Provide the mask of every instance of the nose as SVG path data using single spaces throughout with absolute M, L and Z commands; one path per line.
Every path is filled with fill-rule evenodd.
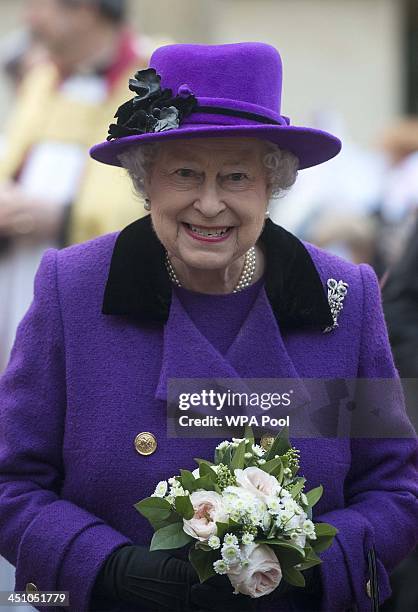
M 193 207 L 201 213 L 204 217 L 213 218 L 226 209 L 226 205 L 221 196 L 216 180 L 204 180 L 199 189 L 199 193 L 193 205 Z

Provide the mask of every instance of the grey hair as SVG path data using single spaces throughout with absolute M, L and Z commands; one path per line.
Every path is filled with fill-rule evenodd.
M 296 155 L 289 151 L 284 149 L 280 149 L 278 145 L 268 141 L 264 141 L 266 147 L 266 151 L 263 157 L 263 163 L 267 171 L 267 178 L 268 182 L 271 187 L 271 197 L 276 198 L 282 195 L 295 183 L 297 176 L 299 164 L 299 160 Z M 117 156 L 122 165 L 127 171 L 133 183 L 135 191 L 140 198 L 146 198 L 145 180 L 157 156 L 161 143 L 149 143 L 132 147 Z

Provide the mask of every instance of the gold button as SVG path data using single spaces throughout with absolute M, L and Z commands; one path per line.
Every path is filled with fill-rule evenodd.
M 25 591 L 28 593 L 34 593 L 38 592 L 38 588 L 36 585 L 36 584 L 30 582 L 26 584 Z
M 148 432 L 140 432 L 135 438 L 134 444 L 136 449 L 139 454 L 144 455 L 150 455 L 156 451 L 157 445 L 157 441 L 155 437 L 152 433 Z
M 260 443 L 263 449 L 268 450 L 271 446 L 272 445 L 275 438 L 275 437 L 270 434 L 265 433 L 261 438 Z
M 366 585 L 366 591 L 369 598 L 371 598 L 371 585 L 370 580 L 369 580 Z

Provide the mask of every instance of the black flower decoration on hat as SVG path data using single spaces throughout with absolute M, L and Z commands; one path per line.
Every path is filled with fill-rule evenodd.
M 160 84 L 161 78 L 152 67 L 148 69 L 136 72 L 133 79 L 129 79 L 129 89 L 137 94 L 134 98 L 121 105 L 116 112 L 117 123 L 112 123 L 109 127 L 108 141 L 119 138 L 134 135 L 140 135 L 145 133 L 165 131 L 178 128 L 182 119 L 192 113 L 198 102 L 189 89 L 186 94 L 183 89 L 179 95 L 173 97 L 172 90 L 167 88 L 162 90 Z

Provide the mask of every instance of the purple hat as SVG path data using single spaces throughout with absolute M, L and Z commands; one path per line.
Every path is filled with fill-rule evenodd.
M 178 139 L 187 139 L 199 137 L 255 137 L 276 143 L 279 147 L 290 151 L 298 157 L 300 169 L 323 163 L 338 154 L 341 148 L 341 141 L 334 136 L 321 130 L 290 125 L 290 119 L 281 114 L 282 64 L 278 51 L 272 46 L 262 43 L 239 43 L 238 44 L 210 45 L 175 44 L 158 48 L 152 55 L 149 68 L 136 73 L 134 79 L 129 80 L 129 89 L 138 94 L 120 107 L 115 115 L 118 123 L 110 125 L 107 140 L 92 147 L 90 151 L 91 157 L 103 163 L 120 166 L 118 155 L 134 145 Z

